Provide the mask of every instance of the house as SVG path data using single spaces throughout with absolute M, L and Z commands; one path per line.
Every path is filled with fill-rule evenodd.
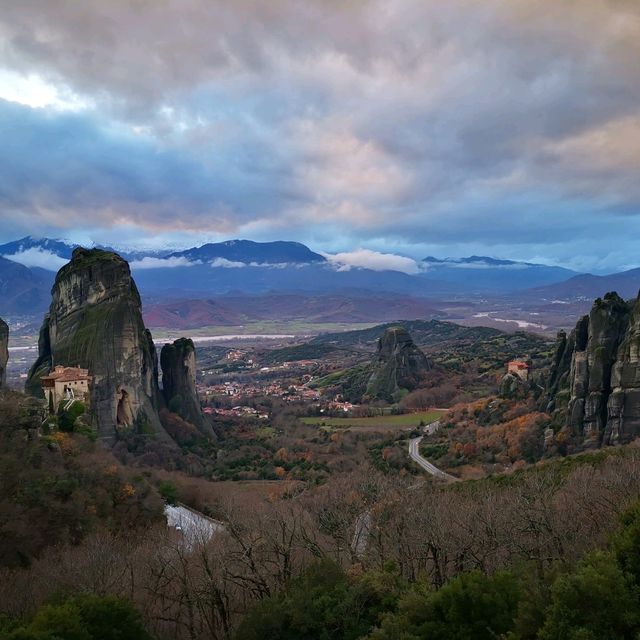
M 507 374 L 511 374 L 516 376 L 520 378 L 521 380 L 526 381 L 528 380 L 530 367 L 529 363 L 521 360 L 514 360 L 507 363 Z
M 50 407 L 56 408 L 61 401 L 73 399 L 88 400 L 89 386 L 92 380 L 92 376 L 90 376 L 88 370 L 78 367 L 66 367 L 62 365 L 56 365 L 52 371 L 47 375 L 42 377 L 42 386 L 46 401 Z

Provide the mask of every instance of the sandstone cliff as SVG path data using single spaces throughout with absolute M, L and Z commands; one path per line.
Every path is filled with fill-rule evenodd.
M 7 324 L 0 318 L 0 388 L 4 387 L 6 380 L 6 367 L 8 359 L 8 347 L 9 329 Z
M 213 436 L 213 429 L 202 413 L 196 387 L 196 351 L 192 340 L 187 338 L 180 338 L 172 343 L 163 346 L 160 359 L 162 372 L 163 395 L 169 410 L 179 415 L 185 420 L 197 427 L 204 435 Z
M 77 248 L 73 253 L 71 261 L 59 270 L 52 291 L 52 302 L 40 332 L 38 359 L 31 369 L 26 388 L 33 393 L 40 392 L 40 377 L 48 372 L 53 365 L 81 366 L 88 369 L 93 378 L 90 390 L 90 418 L 99 435 L 107 439 L 115 438 L 119 431 L 133 429 L 169 440 L 159 422 L 158 409 L 162 401 L 159 390 L 156 351 L 150 332 L 145 329 L 142 318 L 140 297 L 126 261 L 117 254 L 97 249 Z
M 507 372 L 502 378 L 499 385 L 499 396 L 504 399 L 525 399 L 529 391 L 529 385 L 518 376 Z
M 432 365 L 423 353 L 416 346 L 407 330 L 402 327 L 398 326 L 388 328 L 378 342 L 377 352 L 372 364 L 365 392 L 366 396 L 390 401 L 398 399 L 404 392 L 414 390 L 420 386 Z
M 569 336 L 561 332 L 558 337 L 553 364 L 547 385 L 547 409 L 555 412 L 556 422 L 565 428 L 576 441 L 591 445 L 624 443 L 640 434 L 640 297 L 633 303 L 627 303 L 615 293 L 609 293 L 602 298 L 596 300 L 589 314 L 580 319 Z

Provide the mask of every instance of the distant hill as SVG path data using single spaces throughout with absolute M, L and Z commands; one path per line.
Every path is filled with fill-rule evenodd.
M 516 357 L 530 356 L 535 359 L 547 357 L 552 350 L 553 342 L 544 337 L 522 332 L 508 333 L 488 327 L 467 327 L 450 322 L 435 320 L 424 321 L 417 320 L 388 323 L 361 330 L 323 334 L 313 339 L 311 344 L 326 344 L 345 349 L 357 349 L 373 351 L 376 347 L 378 339 L 390 328 L 400 325 L 410 333 L 416 345 L 437 363 L 446 365 L 454 368 L 463 363 L 476 361 L 479 372 L 490 371 L 502 368 L 507 361 Z
M 351 331 L 321 334 L 312 340 L 316 343 L 330 344 L 342 347 L 375 348 L 377 342 L 387 329 L 397 326 L 402 326 L 410 333 L 415 343 L 419 346 L 431 346 L 451 341 L 475 341 L 507 335 L 503 331 L 487 327 L 468 327 L 453 323 L 433 319 L 435 320 L 415 320 L 392 322 L 365 329 Z
M 312 251 L 302 243 L 285 241 L 263 242 L 257 242 L 246 240 L 231 240 L 226 242 L 216 243 L 211 243 L 185 250 L 170 253 L 168 257 L 182 257 L 192 261 L 210 262 L 219 259 L 246 264 L 298 264 L 321 263 L 327 261 L 323 256 Z
M 143 294 L 168 297 L 198 298 L 240 292 L 255 294 L 280 292 L 326 294 L 348 289 L 429 297 L 434 289 L 434 283 L 425 281 L 419 277 L 395 271 L 374 271 L 366 269 L 356 269 L 337 271 L 330 263 L 316 263 L 281 266 L 268 265 L 250 266 L 231 264 L 215 266 L 208 263 L 185 266 L 178 265 L 153 268 L 139 268 L 133 262 L 132 269 Z M 438 286 L 439 291 L 446 289 L 463 293 L 463 287 L 452 285 Z
M 69 244 L 63 241 L 54 239 L 26 236 L 26 237 L 0 245 L 0 255 L 4 256 L 11 255 L 20 254 L 32 249 L 37 249 L 49 252 L 55 255 L 66 259 L 70 259 L 74 248 L 78 246 L 77 244 Z
M 315 344 L 310 342 L 308 343 L 267 350 L 263 358 L 263 362 L 267 364 L 279 364 L 285 362 L 293 362 L 303 360 L 321 360 L 338 352 L 343 353 L 348 352 L 332 345 L 319 343 Z
M 537 298 L 565 300 L 592 299 L 599 297 L 610 291 L 615 291 L 624 298 L 632 298 L 636 297 L 640 288 L 640 267 L 626 271 L 602 276 L 587 274 L 578 275 L 564 282 L 542 287 L 533 288 L 523 293 L 532 298 Z
M 245 322 L 246 318 L 224 304 L 214 300 L 197 300 L 182 300 L 174 302 L 145 306 L 143 314 L 146 326 L 152 328 L 192 329 L 196 328 L 216 325 L 221 326 L 237 326 Z
M 426 279 L 435 279 L 448 284 L 464 285 L 467 290 L 482 292 L 508 292 L 565 281 L 578 273 L 561 267 L 508 260 L 502 260 L 484 256 L 472 256 L 458 259 L 448 258 L 440 259 L 429 256 L 422 261 L 427 270 L 420 276 Z
M 20 315 L 38 313 L 46 309 L 50 301 L 50 291 L 54 278 L 54 273 L 36 268 L 31 269 L 20 264 L 0 257 L 0 315 Z
M 191 329 L 206 326 L 237 326 L 250 321 L 301 321 L 313 323 L 361 323 L 387 321 L 409 317 L 429 318 L 440 313 L 428 299 L 367 293 L 361 291 L 358 295 L 350 294 L 314 295 L 292 294 L 268 294 L 257 296 L 223 296 L 212 299 L 177 300 L 169 303 L 159 303 L 146 306 L 144 315 L 147 326 Z

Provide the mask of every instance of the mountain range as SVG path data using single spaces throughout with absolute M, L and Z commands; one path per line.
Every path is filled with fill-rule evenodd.
M 0 257 L 0 314 L 9 315 L 14 314 L 18 315 L 29 314 L 41 311 L 47 307 L 50 296 L 49 291 L 53 283 L 55 273 L 36 267 L 29 268 L 19 263 Z
M 625 299 L 634 298 L 638 295 L 638 291 L 640 287 L 640 267 L 621 272 L 605 275 L 579 274 L 565 281 L 532 289 L 526 293 L 530 296 L 550 299 L 573 300 L 580 299 L 589 300 L 603 296 L 606 292 L 615 291 Z
M 207 300 L 213 297 L 293 295 L 311 297 L 340 296 L 344 299 L 367 298 L 388 300 L 395 296 L 432 300 L 467 299 L 474 297 L 507 297 L 511 299 L 568 300 L 599 297 L 609 290 L 618 290 L 622 296 L 635 296 L 640 285 L 640 269 L 604 276 L 583 274 L 561 267 L 472 255 L 466 258 L 437 258 L 430 256 L 416 262 L 411 273 L 362 263 L 362 267 L 341 260 L 342 253 L 335 256 L 315 252 L 299 242 L 257 242 L 246 240 L 231 240 L 180 250 L 149 251 L 118 249 L 118 253 L 128 260 L 144 299 L 160 305 L 182 300 Z M 0 313 L 18 315 L 40 312 L 48 305 L 50 291 L 56 271 L 68 261 L 76 245 L 53 239 L 28 237 L 0 245 Z M 240 306 L 226 302 L 219 311 L 212 310 L 211 319 L 222 316 L 231 318 L 245 313 L 246 301 Z M 354 309 L 345 315 L 371 320 L 371 312 Z M 151 319 L 174 315 L 168 308 L 153 311 Z M 314 316 L 322 316 L 322 310 L 313 308 L 315 303 L 304 303 Z M 292 318 L 301 309 L 297 301 L 288 313 Z M 193 313 L 194 302 L 180 313 L 186 317 Z M 381 312 L 374 320 L 383 321 L 391 316 Z M 408 306 L 417 309 L 426 305 L 411 301 Z M 336 308 L 336 298 L 329 303 L 329 311 Z M 330 312 L 326 316 L 335 318 L 335 314 Z
M 559 283 L 579 274 L 574 271 L 561 267 L 499 259 L 483 256 L 473 256 L 457 259 L 451 258 L 440 259 L 429 256 L 422 261 L 425 268 L 424 277 L 435 279 L 448 284 L 462 285 L 469 290 L 476 290 L 480 292 L 506 292 Z

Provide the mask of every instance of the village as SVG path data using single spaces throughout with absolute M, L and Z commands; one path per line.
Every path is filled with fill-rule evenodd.
M 292 382 L 290 378 L 281 382 L 255 380 L 246 382 L 236 381 L 230 381 L 213 385 L 198 385 L 198 392 L 203 404 L 203 413 L 213 416 L 252 417 L 264 420 L 269 419 L 269 414 L 247 404 L 228 406 L 229 401 L 233 402 L 237 401 L 258 403 L 265 398 L 278 399 L 287 404 L 304 404 L 314 409 L 318 412 L 349 412 L 357 406 L 352 403 L 343 401 L 338 395 L 330 399 L 325 397 L 318 391 L 308 386 L 314 377 L 304 375 L 301 382 Z
M 313 413 L 346 413 L 355 408 L 353 404 L 345 401 L 338 395 L 326 396 L 314 387 L 314 382 L 324 376 L 352 363 L 350 359 L 304 359 L 292 361 L 280 361 L 272 355 L 276 352 L 253 347 L 232 347 L 222 354 L 217 348 L 198 348 L 198 362 L 197 389 L 205 414 L 214 416 L 268 420 L 271 416 L 264 409 L 265 398 L 287 405 L 303 405 Z

